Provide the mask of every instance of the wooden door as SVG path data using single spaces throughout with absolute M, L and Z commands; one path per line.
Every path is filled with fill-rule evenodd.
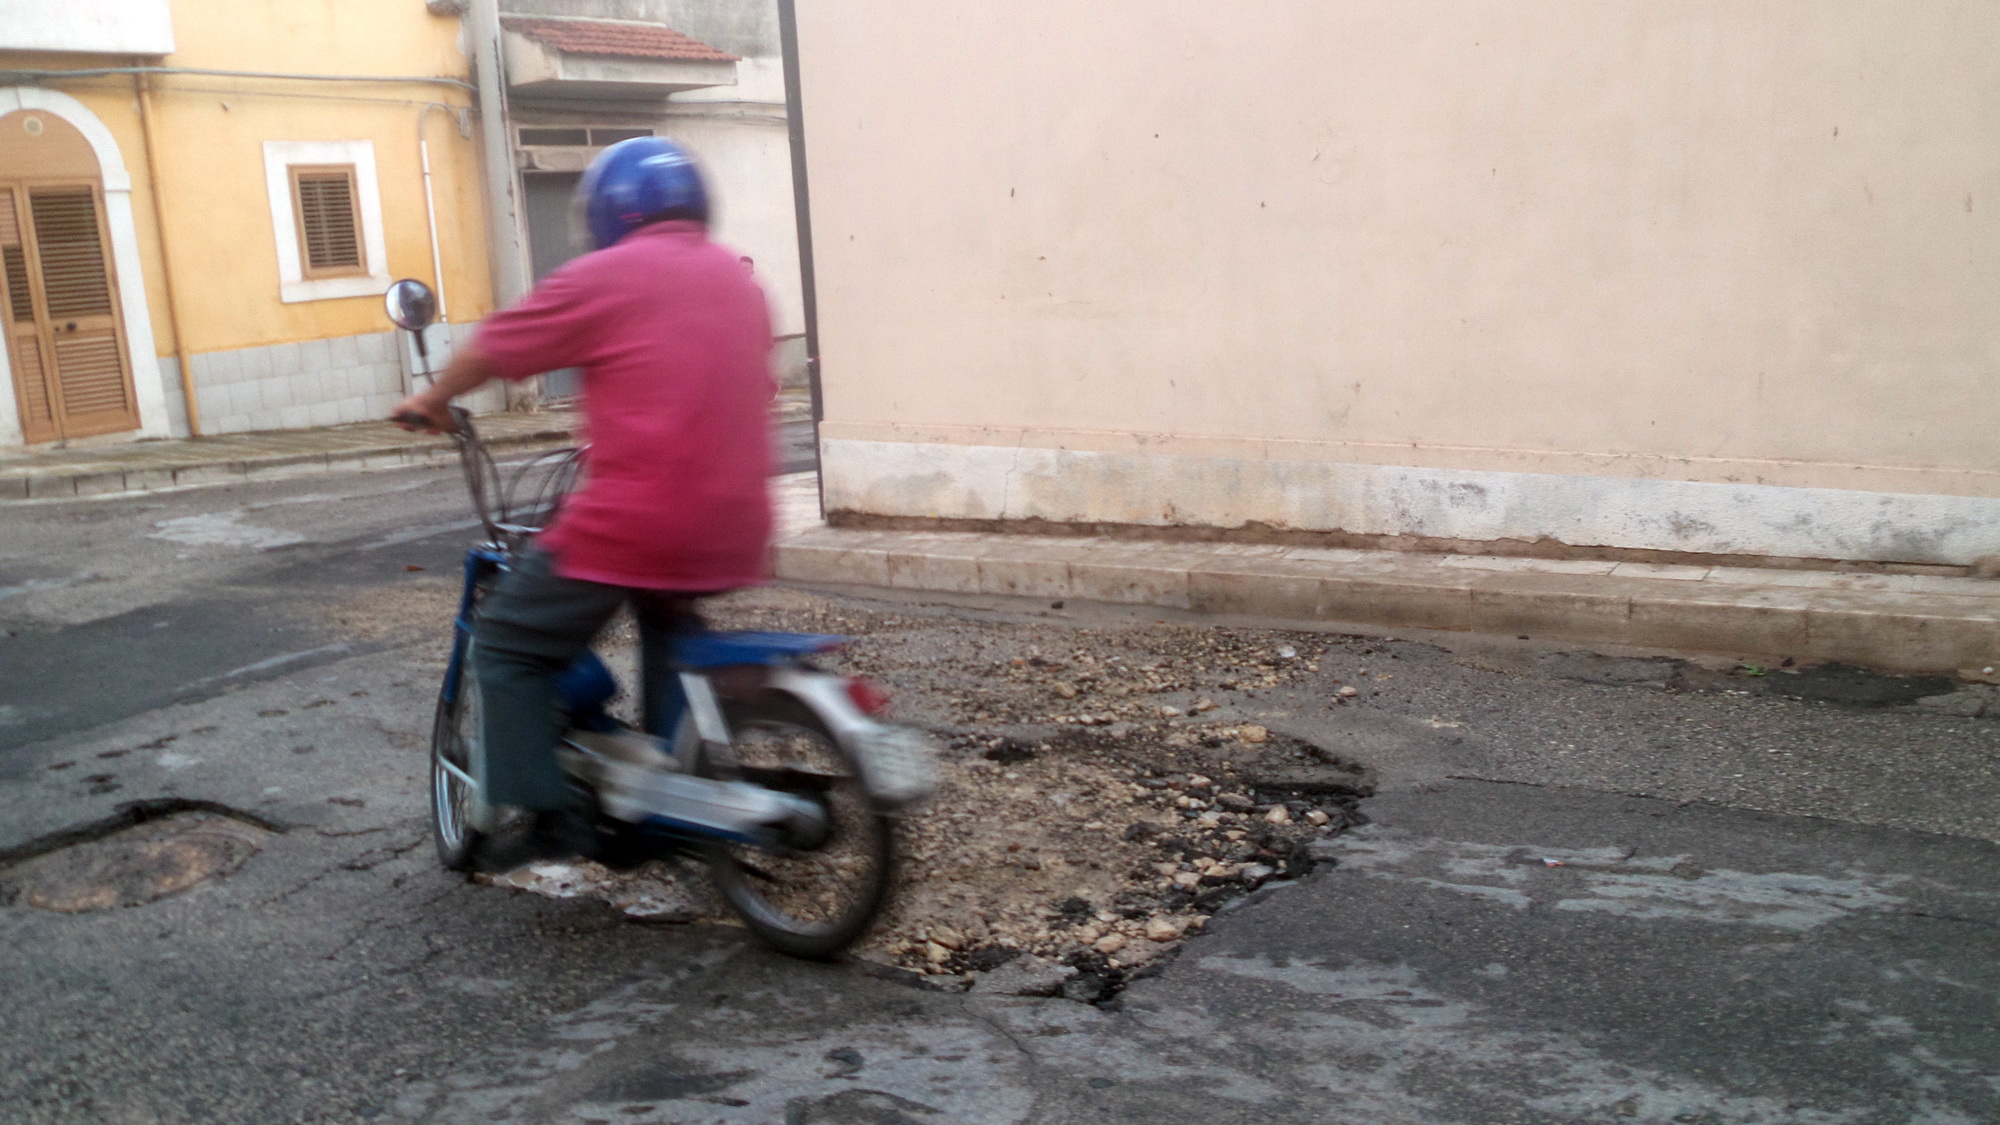
M 0 313 L 24 437 L 30 443 L 126 431 L 139 426 L 95 151 L 76 128 L 52 114 L 24 109 L 0 116 L 0 268 Z
M 113 272 L 97 184 L 72 183 L 0 185 L 0 258 L 4 258 L 9 349 L 25 441 L 34 442 L 90 436 L 135 429 L 138 421 L 115 292 Z

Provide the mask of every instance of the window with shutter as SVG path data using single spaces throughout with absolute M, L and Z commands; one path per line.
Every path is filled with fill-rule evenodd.
M 320 166 L 295 165 L 290 168 L 303 274 L 307 279 L 367 275 L 355 170 L 352 165 Z
M 374 146 L 372 141 L 264 141 L 263 148 L 265 183 L 275 242 L 280 300 L 286 303 L 349 298 L 383 293 L 390 286 L 388 248 L 386 244 Z

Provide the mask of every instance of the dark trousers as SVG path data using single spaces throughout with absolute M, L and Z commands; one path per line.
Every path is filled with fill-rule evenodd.
M 572 803 L 555 751 L 563 727 L 553 682 L 585 649 L 621 606 L 632 605 L 639 627 L 643 690 L 643 725 L 649 733 L 672 735 L 660 727 L 679 713 L 682 697 L 672 659 L 673 637 L 703 627 L 689 594 L 615 586 L 561 577 L 553 573 L 553 557 L 530 547 L 481 604 L 473 630 L 472 671 L 480 688 L 488 802 L 534 810 L 554 810 Z

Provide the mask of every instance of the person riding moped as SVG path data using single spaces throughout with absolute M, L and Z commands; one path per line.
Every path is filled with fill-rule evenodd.
M 473 635 L 472 668 L 481 692 L 489 801 L 530 812 L 525 830 L 484 840 L 474 862 L 485 871 L 504 871 L 533 860 L 598 855 L 599 837 L 574 800 L 556 755 L 561 726 L 554 681 L 622 606 L 631 605 L 638 622 L 643 670 L 643 727 L 657 736 L 680 700 L 668 654 L 674 635 L 696 626 L 694 599 L 762 582 L 772 519 L 768 488 L 771 325 L 765 295 L 735 251 L 709 239 L 710 200 L 700 169 L 685 151 L 664 138 L 640 137 L 611 146 L 590 165 L 577 190 L 577 204 L 594 249 L 553 272 L 517 305 L 491 315 L 430 387 L 407 398 L 394 414 L 406 429 L 451 430 L 450 402 L 496 378 L 517 380 L 560 368 L 581 368 L 584 423 L 589 442 L 586 481 L 484 601 Z

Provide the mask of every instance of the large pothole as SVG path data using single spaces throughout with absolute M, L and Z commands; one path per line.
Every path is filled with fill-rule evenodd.
M 151 820 L 31 858 L 0 871 L 0 903 L 63 913 L 85 913 L 146 904 L 233 873 L 258 851 L 271 832 L 239 819 L 210 811 L 190 811 Z

